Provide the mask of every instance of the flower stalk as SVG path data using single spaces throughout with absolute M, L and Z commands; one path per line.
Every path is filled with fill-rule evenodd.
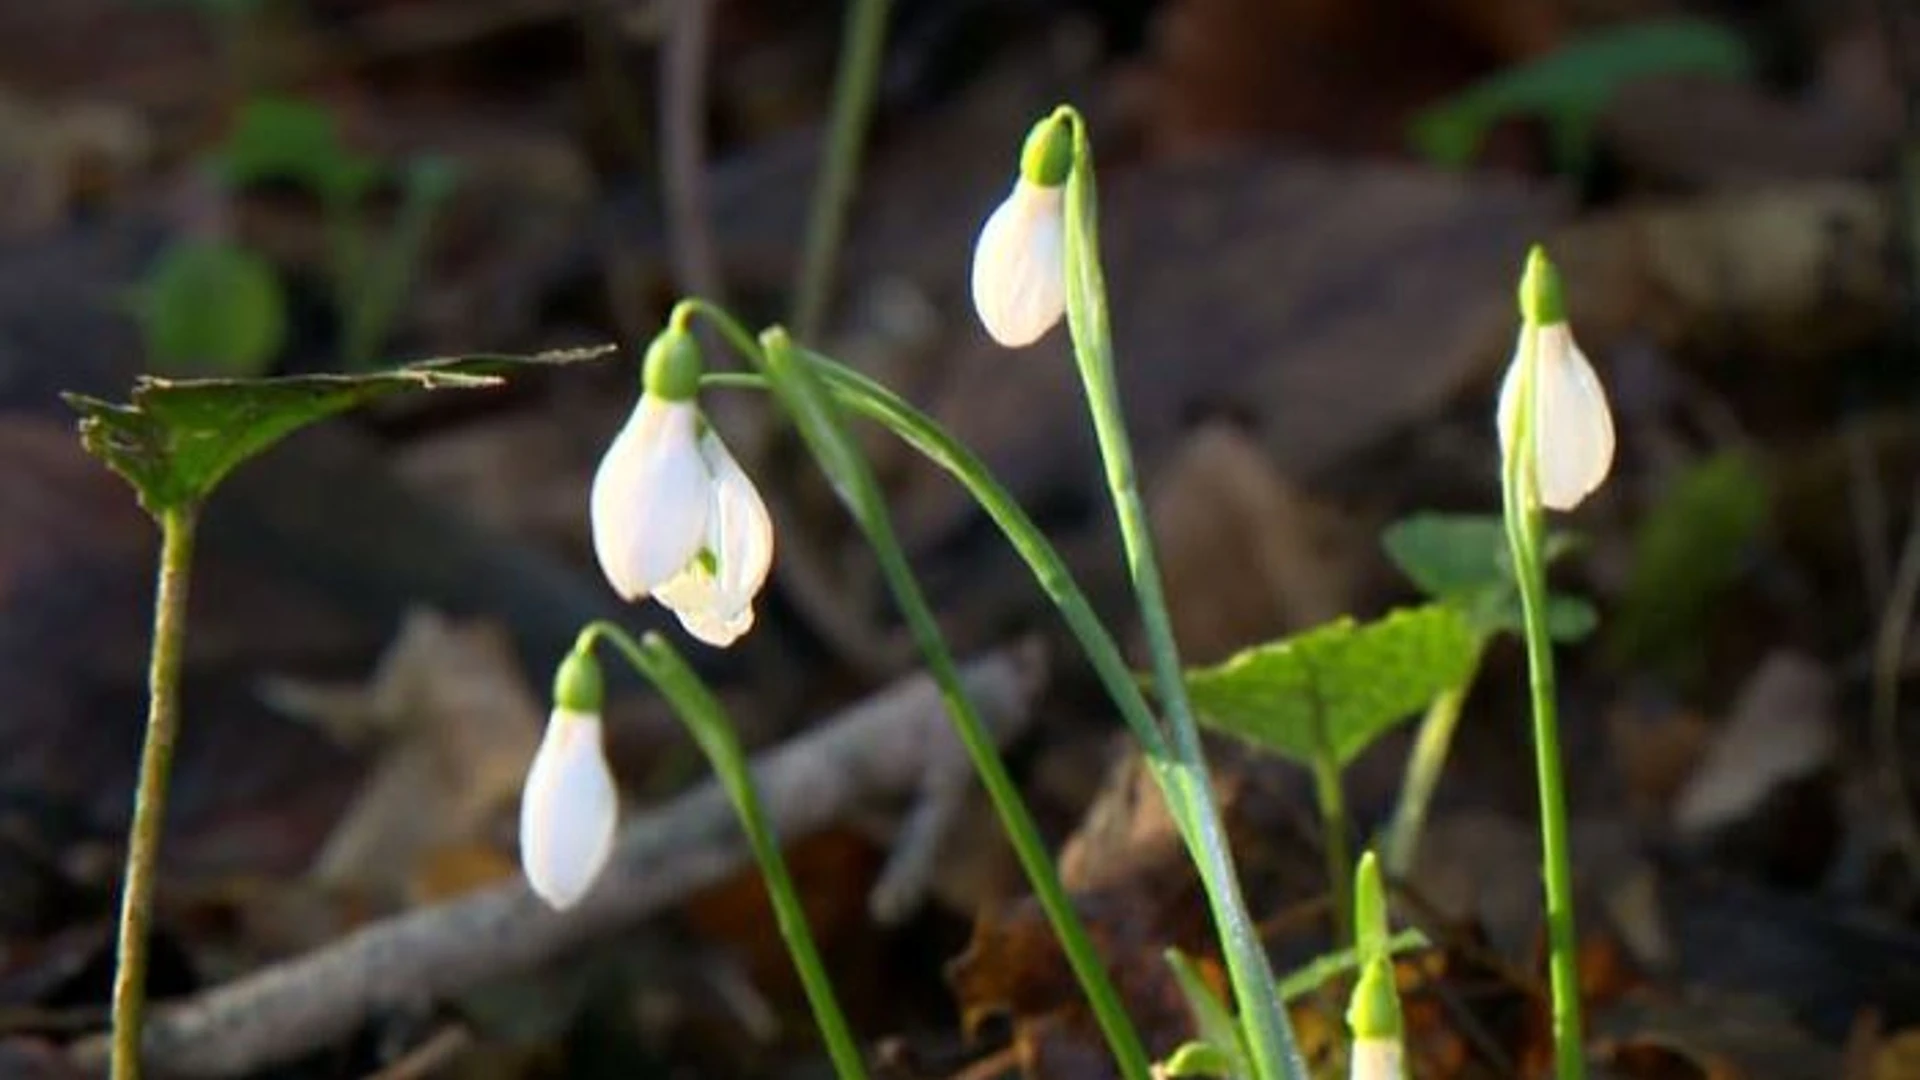
M 1516 357 L 1501 400 L 1503 506 L 1508 540 L 1523 607 L 1540 812 L 1556 1075 L 1561 1080 L 1583 1080 L 1585 1069 L 1567 803 L 1559 739 L 1552 641 L 1547 623 L 1543 505 L 1567 510 L 1603 481 L 1612 461 L 1612 429 L 1604 397 L 1583 356 L 1570 354 L 1579 367 L 1570 369 L 1564 304 L 1557 272 L 1537 246 L 1530 254 L 1519 293 L 1523 325 Z
M 765 884 L 778 927 L 790 955 L 838 1076 L 843 1080 L 865 1080 L 867 1073 L 857 1042 L 839 1004 L 774 829 L 762 803 L 734 728 L 723 706 L 667 641 L 653 633 L 638 642 L 615 624 L 599 620 L 582 629 L 571 657 L 590 656 L 598 640 L 610 641 L 636 671 L 649 681 L 668 701 L 708 761 L 736 811 Z
M 157 584 L 148 682 L 149 707 L 128 844 L 116 950 L 117 960 L 111 1000 L 111 1075 L 114 1080 L 138 1080 L 153 901 L 171 769 L 179 722 L 179 676 L 186 632 L 188 596 L 198 512 L 197 503 L 166 508 L 156 515 L 162 538 Z

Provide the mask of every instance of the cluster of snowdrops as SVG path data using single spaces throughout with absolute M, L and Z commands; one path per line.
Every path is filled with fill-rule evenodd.
M 653 598 L 672 611 L 689 634 L 712 647 L 728 647 L 748 632 L 774 556 L 774 529 L 760 493 L 700 411 L 699 396 L 707 366 L 688 322 L 699 310 L 683 305 L 644 355 L 639 403 L 606 452 L 592 483 L 590 514 L 594 551 L 608 583 L 628 602 Z M 996 342 L 1011 349 L 1032 345 L 1073 309 L 1076 350 L 1111 356 L 1104 325 L 1105 301 L 1093 239 L 1092 166 L 1082 120 L 1064 107 L 1039 122 L 1027 140 L 1012 190 L 981 227 L 973 255 L 971 293 L 978 319 Z M 1511 540 L 1524 573 L 1524 545 L 1536 541 L 1540 509 L 1570 510 L 1603 483 L 1611 466 L 1615 436 L 1604 390 L 1570 333 L 1557 274 L 1536 248 L 1521 279 L 1521 338 L 1500 390 L 1497 418 Z M 586 897 L 613 851 L 619 809 L 617 791 L 603 754 L 601 680 L 588 634 L 559 667 L 551 718 L 525 782 L 520 819 L 520 858 L 531 889 L 556 910 L 571 907 Z M 1154 1067 L 1167 1075 L 1304 1076 L 1280 1002 L 1254 992 L 1268 982 L 1234 980 L 1240 1016 L 1226 1046 Z M 1349 1018 L 1355 1036 L 1348 1057 L 1353 1078 L 1371 1080 L 1405 1075 L 1391 962 L 1384 952 L 1362 958 Z M 1553 969 L 1558 1076 L 1579 1076 L 1579 1025 L 1570 955 Z M 1179 819 L 1203 874 L 1216 883 L 1220 864 L 1209 862 L 1205 815 Z M 1236 886 L 1217 892 L 1215 913 L 1229 963 L 1247 949 L 1231 940 Z M 1379 909 L 1365 921 L 1385 925 L 1371 860 L 1364 862 L 1359 907 Z M 1570 900 L 1553 896 L 1555 867 L 1548 865 L 1549 911 L 1565 908 L 1570 937 Z M 1554 858 L 1553 810 L 1542 782 L 1549 859 Z M 1124 1074 L 1132 1074 L 1124 1042 L 1108 1032 Z M 820 1018 L 832 1044 L 838 1009 Z M 835 1055 L 843 1077 L 861 1067 Z M 1115 496 L 1124 527 L 1128 508 Z

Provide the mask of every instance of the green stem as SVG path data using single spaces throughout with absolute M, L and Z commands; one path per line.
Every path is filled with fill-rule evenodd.
M 1338 763 L 1328 755 L 1315 762 L 1313 770 L 1317 806 L 1321 817 L 1323 854 L 1330 887 L 1331 917 L 1337 947 L 1344 948 L 1353 945 L 1351 878 L 1353 873 L 1348 835 L 1350 824 Z
M 757 359 L 809 447 L 863 531 L 942 696 L 943 702 L 998 814 L 1040 904 L 1049 919 L 1125 1078 L 1149 1080 L 1151 1069 L 1147 1053 L 1061 881 L 1036 826 L 1026 808 L 987 727 L 962 686 L 957 667 L 899 543 L 878 484 L 862 454 L 846 432 L 833 400 L 780 329 L 765 333 Z
M 436 216 L 453 183 L 449 166 L 433 161 L 414 163 L 406 177 L 402 201 L 391 228 L 376 254 L 368 254 L 363 247 L 359 266 L 340 284 L 340 360 L 345 372 L 369 371 L 391 331 L 397 310 L 418 270 Z
M 1530 682 L 1537 779 L 1539 791 L 1556 1073 L 1559 1080 L 1581 1080 L 1585 1073 L 1568 818 L 1558 734 L 1554 667 L 1546 611 L 1547 591 L 1542 550 L 1542 522 L 1537 496 L 1535 438 L 1538 331 L 1530 326 L 1523 335 L 1520 401 L 1512 431 L 1512 451 L 1503 465 L 1503 503 L 1507 535 L 1522 600 Z
M 1074 165 L 1067 187 L 1065 264 L 1069 329 L 1094 426 L 1151 657 L 1155 683 L 1167 717 L 1175 760 L 1169 774 L 1187 825 L 1182 829 L 1206 887 L 1258 1080 L 1305 1077 L 1306 1072 L 1281 1002 L 1272 969 L 1247 908 L 1208 776 L 1204 752 L 1188 696 L 1136 472 L 1117 385 L 1103 277 L 1098 252 L 1093 157 L 1084 119 L 1073 112 Z
M 178 727 L 178 686 L 187 617 L 187 603 L 198 506 L 189 505 L 168 508 L 156 515 L 162 534 L 149 669 L 149 709 L 129 837 L 117 945 L 117 964 L 112 993 L 111 1074 L 114 1080 L 137 1080 L 140 1074 L 140 1054 L 151 913 L 171 765 Z
M 837 258 L 855 188 L 863 144 L 872 116 L 891 0 L 852 0 L 843 32 L 826 155 L 813 196 L 799 277 L 795 289 L 794 325 L 797 338 L 816 341 L 836 270 Z
M 751 773 L 726 710 L 668 642 L 651 633 L 639 643 L 615 624 L 598 620 L 582 630 L 575 649 L 589 649 L 598 638 L 609 640 L 623 653 L 631 665 L 665 696 L 707 758 L 738 815 L 767 888 L 780 933 L 784 939 L 838 1075 L 845 1080 L 865 1080 L 867 1073 L 858 1046 L 836 997 L 779 844 L 752 779 Z
M 1462 683 L 1436 696 L 1423 716 L 1410 757 L 1395 813 L 1386 834 L 1383 855 L 1386 870 L 1393 878 L 1405 877 L 1412 870 L 1428 809 L 1450 751 L 1450 744 L 1478 669 L 1478 651 Z

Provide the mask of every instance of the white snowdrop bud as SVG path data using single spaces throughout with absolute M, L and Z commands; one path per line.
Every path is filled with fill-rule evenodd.
M 1516 352 L 1503 381 L 1496 415 L 1503 461 L 1514 455 L 1523 379 L 1531 379 L 1533 408 L 1529 429 L 1535 484 L 1541 505 L 1559 511 L 1572 510 L 1603 483 L 1610 471 L 1615 447 L 1615 433 L 1606 394 L 1593 367 L 1574 341 L 1566 316 L 1558 274 L 1539 247 L 1532 250 L 1519 292 L 1523 324 Z M 1534 362 L 1530 377 L 1525 370 L 1530 335 Z
M 532 890 L 554 909 L 569 908 L 584 896 L 603 868 L 612 849 L 618 810 L 616 789 L 604 756 L 600 714 L 577 711 L 561 705 L 553 711 L 523 788 L 520 817 L 520 854 L 523 868 Z
M 1039 339 L 1060 320 L 1065 310 L 1064 241 L 1062 217 L 1063 188 L 1039 186 L 1023 178 L 983 225 L 975 248 L 971 279 L 972 300 L 983 325 L 998 344 L 1020 348 Z

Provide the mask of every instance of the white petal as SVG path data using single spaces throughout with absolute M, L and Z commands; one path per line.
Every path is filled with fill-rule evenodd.
M 1401 1041 L 1393 1038 L 1360 1038 L 1353 1042 L 1350 1055 L 1350 1080 L 1404 1080 L 1404 1073 Z
M 1606 395 L 1591 364 L 1575 344 L 1565 324 L 1557 324 L 1540 329 L 1540 386 L 1535 398 L 1539 436 L 1537 441 L 1540 497 L 1546 508 L 1571 510 L 1601 485 L 1610 471 L 1615 445 L 1615 434 Z
M 1020 348 L 1037 340 L 1059 321 L 1065 309 L 1065 284 L 1062 211 L 1063 187 L 1043 187 L 1021 179 L 983 226 L 975 247 L 971 284 L 973 303 L 986 330 L 1001 345 Z
M 568 908 L 584 896 L 604 866 L 611 851 L 617 816 L 617 793 L 603 753 L 601 719 L 595 714 L 555 710 L 530 768 L 522 795 L 520 819 L 521 861 L 531 888 L 554 909 Z
M 770 515 L 757 489 L 716 435 L 709 430 L 699 442 L 700 453 L 712 479 L 712 505 L 709 522 L 708 547 L 717 561 L 716 571 L 720 605 L 730 609 L 748 608 L 766 581 L 773 559 L 774 535 Z
M 1601 485 L 1610 471 L 1615 445 L 1615 434 L 1606 395 L 1594 369 L 1574 341 L 1566 323 L 1539 327 L 1538 386 L 1535 392 L 1534 442 L 1537 485 L 1542 505 L 1555 510 L 1571 510 Z M 1503 459 L 1513 452 L 1513 428 L 1519 403 L 1520 350 L 1516 350 L 1501 387 L 1497 417 Z
M 607 580 L 625 600 L 637 600 L 682 570 L 700 549 L 706 530 L 710 502 L 707 471 L 696 449 L 697 410 L 692 402 L 667 402 L 644 393 L 631 418 L 618 434 L 601 461 L 592 486 L 590 511 L 595 553 Z

